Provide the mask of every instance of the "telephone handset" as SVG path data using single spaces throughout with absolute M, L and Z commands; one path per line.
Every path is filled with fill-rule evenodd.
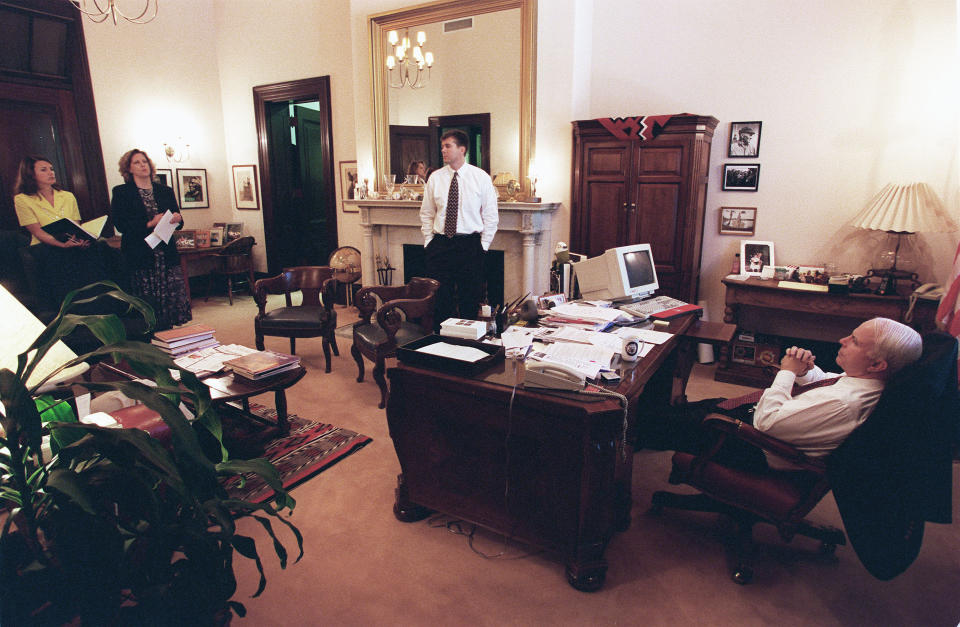
M 934 300 L 938 300 L 945 294 L 945 290 L 941 285 L 934 283 L 927 283 L 918 287 L 914 292 L 919 298 Z
M 572 390 L 583 390 L 585 383 L 585 377 L 570 367 L 558 363 L 537 362 L 526 364 L 524 380 L 524 387 L 533 388 L 542 388 Z

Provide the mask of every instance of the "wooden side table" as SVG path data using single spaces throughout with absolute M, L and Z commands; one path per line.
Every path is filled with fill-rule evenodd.
M 774 336 L 806 339 L 818 341 L 837 342 L 864 321 L 879 316 L 903 321 L 909 306 L 909 295 L 842 294 L 781 288 L 776 280 L 764 280 L 752 277 L 744 281 L 722 279 L 726 289 L 724 322 L 737 325 L 738 330 Z M 764 387 L 772 381 L 772 376 L 760 366 L 733 362 L 731 358 L 731 344 L 721 346 L 719 363 L 715 377 L 717 381 Z M 936 301 L 920 299 L 916 304 L 911 325 L 922 333 L 935 328 Z

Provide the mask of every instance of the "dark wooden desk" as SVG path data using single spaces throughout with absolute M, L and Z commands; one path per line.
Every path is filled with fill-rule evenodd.
M 825 292 L 814 292 L 778 287 L 778 281 L 750 278 L 745 281 L 722 279 L 726 291 L 724 317 L 724 322 L 734 324 L 742 331 L 836 343 L 863 322 L 877 316 L 903 321 L 909 306 L 908 295 L 841 294 Z M 759 367 L 732 362 L 728 343 L 721 348 L 716 380 L 765 388 L 774 378 Z M 923 332 L 933 329 L 937 305 L 935 301 L 918 299 L 911 325 Z
M 517 375 L 511 359 L 472 379 L 402 364 L 389 369 L 390 391 L 386 411 L 390 431 L 401 467 L 393 512 L 400 521 L 411 522 L 424 518 L 434 509 L 561 555 L 570 584 L 580 590 L 596 590 L 604 583 L 607 566 L 603 553 L 614 531 L 629 528 L 634 431 L 640 411 L 655 411 L 669 403 L 674 349 L 680 340 L 675 336 L 639 361 L 622 365 L 620 384 L 614 389 L 629 398 L 628 429 L 624 439 L 624 414 L 618 399 L 567 392 L 549 393 L 518 388 L 511 404 L 512 387 Z M 695 317 L 684 316 L 671 322 L 670 332 L 681 335 Z
M 180 264 L 184 279 L 187 299 L 191 301 L 191 295 L 189 281 L 188 265 L 191 260 L 196 260 L 215 255 L 223 250 L 224 246 L 213 246 L 204 248 L 184 249 L 178 250 L 180 260 Z

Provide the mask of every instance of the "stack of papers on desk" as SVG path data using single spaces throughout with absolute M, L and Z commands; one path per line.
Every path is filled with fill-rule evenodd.
M 228 360 L 257 352 L 256 350 L 242 345 L 232 344 L 228 345 L 221 345 L 200 349 L 174 359 L 174 362 L 179 368 L 190 371 L 200 378 L 218 373 L 224 370 L 224 362 Z M 171 371 L 177 379 L 179 371 Z
M 633 318 L 616 308 L 599 307 L 591 305 L 578 303 L 564 303 L 549 310 L 549 314 L 543 322 L 549 324 L 562 324 L 588 330 L 601 331 L 609 327 L 617 320 L 628 321 Z
M 487 326 L 486 322 L 474 320 L 450 318 L 441 323 L 440 335 L 475 340 L 479 339 L 487 333 Z

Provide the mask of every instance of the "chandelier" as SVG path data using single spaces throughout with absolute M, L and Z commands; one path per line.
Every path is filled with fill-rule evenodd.
M 396 30 L 390 30 L 387 37 L 388 42 L 393 49 L 393 54 L 388 55 L 386 59 L 386 66 L 388 70 L 389 86 L 397 89 L 408 86 L 415 90 L 425 87 L 429 79 L 430 69 L 434 62 L 433 52 L 423 52 L 426 41 L 426 32 L 418 31 L 416 37 L 416 45 L 412 45 L 407 31 L 401 40 Z
M 151 21 L 157 16 L 159 0 L 139 0 L 144 2 L 143 10 L 136 16 L 126 14 L 118 7 L 115 0 L 66 0 L 71 4 L 75 6 L 80 12 L 88 16 L 93 22 L 101 23 L 110 18 L 116 26 L 119 18 L 135 24 L 145 24 Z M 153 9 L 150 17 L 144 17 L 150 12 L 151 4 Z

